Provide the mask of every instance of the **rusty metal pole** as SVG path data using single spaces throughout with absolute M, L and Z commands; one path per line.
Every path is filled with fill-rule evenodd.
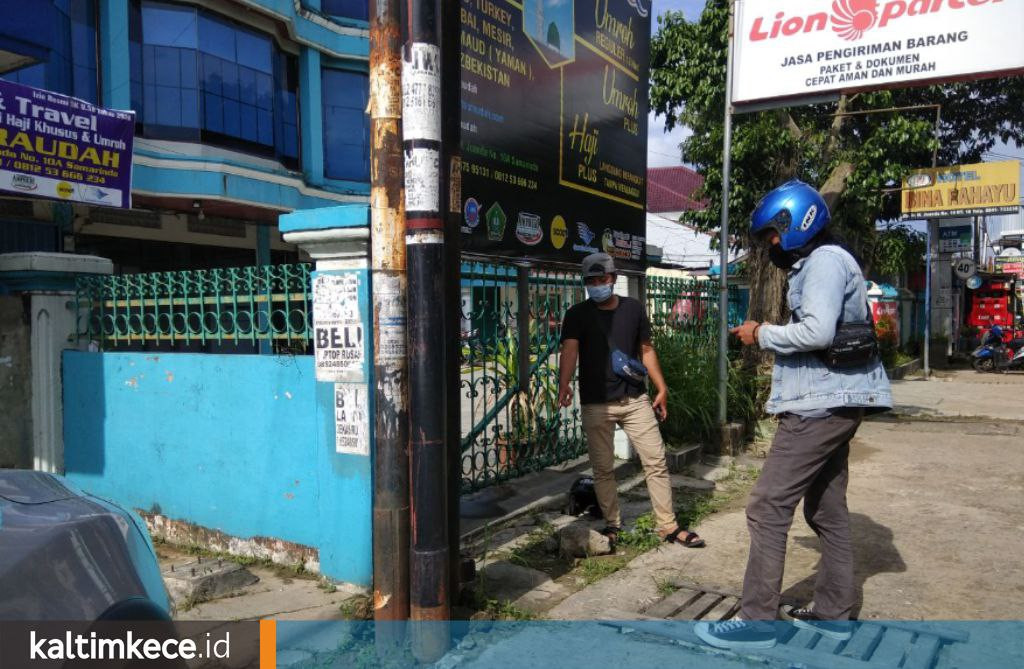
M 406 265 L 403 163 L 401 125 L 401 61 L 400 0 L 370 0 L 370 24 L 371 246 L 375 388 L 375 443 L 373 515 L 373 595 L 374 617 L 377 622 L 406 620 L 409 615 L 409 567 L 408 370 L 406 356 Z M 385 648 L 384 640 L 396 641 L 397 625 L 376 625 L 379 647 Z
M 442 83 L 440 34 L 441 0 L 407 0 L 402 71 L 403 139 L 405 176 L 406 242 L 408 266 L 408 305 L 410 458 L 411 545 L 410 552 L 410 610 L 413 653 L 422 664 L 437 661 L 449 648 L 450 591 L 450 559 L 447 506 L 446 405 L 444 283 L 445 231 L 442 195 L 447 178 L 441 154 Z
M 462 568 L 460 537 L 460 504 L 462 469 L 461 434 L 461 388 L 460 337 L 462 317 L 461 308 L 461 231 L 462 209 L 461 178 L 461 87 L 456 83 L 461 81 L 460 62 L 460 3 L 444 2 L 441 20 L 442 90 L 442 164 L 448 168 L 448 187 L 443 193 L 446 203 L 445 254 L 446 364 L 447 400 L 446 445 L 448 472 L 449 594 L 456 601 L 460 591 Z

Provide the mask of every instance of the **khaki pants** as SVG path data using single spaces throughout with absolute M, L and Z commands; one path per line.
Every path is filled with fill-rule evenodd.
M 677 524 L 672 502 L 672 494 L 664 447 L 657 421 L 647 394 L 635 398 L 624 398 L 604 404 L 588 404 L 582 406 L 582 425 L 586 435 L 598 503 L 609 526 L 621 527 L 622 523 L 618 502 L 617 485 L 614 475 L 614 430 L 616 425 L 620 425 L 639 455 L 642 464 L 658 530 L 663 535 L 676 530 Z

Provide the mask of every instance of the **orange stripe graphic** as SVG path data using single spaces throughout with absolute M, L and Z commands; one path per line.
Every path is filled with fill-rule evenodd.
M 260 633 L 259 637 L 260 651 L 260 669 L 276 669 L 276 620 L 260 620 Z

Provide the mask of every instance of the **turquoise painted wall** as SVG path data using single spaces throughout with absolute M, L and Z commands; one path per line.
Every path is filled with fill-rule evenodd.
M 322 573 L 333 578 L 362 585 L 371 583 L 371 458 L 335 454 L 331 385 L 315 382 L 312 356 L 118 353 L 63 352 L 65 460 L 67 477 L 85 490 L 133 508 L 158 511 L 171 518 L 188 521 L 238 537 L 273 537 L 319 548 Z

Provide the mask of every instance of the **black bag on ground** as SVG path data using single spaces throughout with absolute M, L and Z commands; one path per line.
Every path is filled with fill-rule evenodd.
M 603 514 L 597 501 L 593 478 L 588 476 L 578 478 L 572 485 L 569 492 L 570 496 L 569 506 L 567 515 L 574 516 L 578 516 L 589 513 L 592 518 L 602 518 Z

